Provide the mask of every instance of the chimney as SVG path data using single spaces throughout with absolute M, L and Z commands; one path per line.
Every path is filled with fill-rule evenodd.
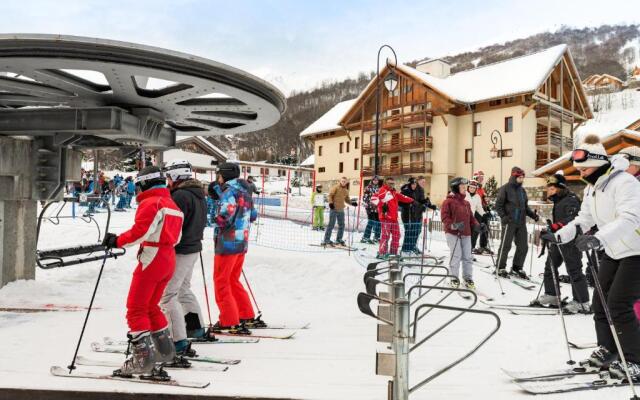
M 450 64 L 445 61 L 441 59 L 432 59 L 434 60 L 429 60 L 418 63 L 416 67 L 417 70 L 431 75 L 438 78 L 447 78 L 450 74 Z

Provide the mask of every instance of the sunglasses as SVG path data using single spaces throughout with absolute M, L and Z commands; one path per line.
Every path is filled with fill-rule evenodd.
M 608 161 L 609 159 L 607 155 L 603 155 L 599 154 L 591 153 L 589 151 L 581 149 L 577 149 L 572 152 L 571 157 L 571 162 L 583 162 L 590 159 L 595 160 Z

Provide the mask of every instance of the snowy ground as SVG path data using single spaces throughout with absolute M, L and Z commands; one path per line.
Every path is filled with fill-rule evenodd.
M 357 311 L 356 294 L 364 290 L 362 279 L 365 264 L 374 253 L 373 247 L 350 255 L 342 250 L 324 251 L 304 243 L 295 247 L 284 246 L 289 240 L 308 241 L 310 228 L 293 222 L 262 219 L 259 236 L 280 235 L 281 240 L 273 240 L 270 246 L 253 244 L 248 255 L 245 270 L 267 321 L 281 323 L 311 322 L 311 329 L 299 331 L 292 341 L 263 340 L 256 344 L 199 345 L 196 349 L 203 355 L 242 359 L 242 363 L 225 372 L 172 371 L 173 376 L 184 379 L 212 381 L 207 389 L 189 389 L 106 381 L 62 379 L 49 375 L 49 365 L 69 365 L 84 316 L 84 312 L 0 313 L 0 340 L 3 350 L 3 359 L 0 365 L 1 386 L 18 388 L 99 390 L 256 396 L 278 396 L 305 399 L 386 399 L 387 378 L 374 375 L 375 352 L 385 348 L 376 342 L 376 322 Z M 503 325 L 495 337 L 469 359 L 413 394 L 410 399 L 513 399 L 529 397 L 508 380 L 499 368 L 518 369 L 562 368 L 568 360 L 558 316 L 515 316 L 499 310 Z M 37 280 L 13 282 L 0 290 L 0 306 L 29 306 L 49 303 L 88 305 L 100 264 L 92 263 L 48 271 L 37 270 Z M 107 262 L 95 302 L 96 309 L 91 316 L 79 354 L 104 359 L 123 359 L 119 356 L 91 352 L 89 344 L 106 336 L 125 337 L 124 304 L 135 259 L 135 249 L 124 257 Z M 464 354 L 491 329 L 494 320 L 479 316 L 464 316 L 411 355 L 411 385 Z M 93 240 L 95 233 L 88 224 L 66 220 L 59 226 L 44 224 L 42 248 Z M 492 277 L 478 271 L 475 277 L 479 288 L 503 303 L 526 303 L 536 295 L 509 283 L 504 285 L 506 293 L 503 299 Z M 572 316 L 567 319 L 569 337 L 576 342 L 595 341 L 591 317 Z M 608 399 L 628 397 L 628 389 L 622 388 L 563 395 L 549 395 L 548 399 Z M 421 325 L 418 340 L 453 314 L 435 310 Z M 113 214 L 112 231 L 121 232 L 130 226 L 134 212 Z M 206 239 L 204 255 L 207 281 L 211 290 L 212 242 Z M 205 299 L 199 268 L 194 274 L 193 286 L 197 295 Z M 446 246 L 436 237 L 431 245 L 434 255 L 447 255 Z M 444 304 L 464 305 L 466 300 L 452 295 Z M 85 370 L 108 372 L 109 368 L 79 367 Z M 541 270 L 543 262 L 535 259 L 534 274 Z M 584 358 L 586 350 L 573 354 L 575 360 Z M 217 310 L 212 300 L 213 319 L 217 319 Z M 490 261 L 483 256 L 479 261 L 486 264 Z M 442 295 L 434 293 L 431 301 Z

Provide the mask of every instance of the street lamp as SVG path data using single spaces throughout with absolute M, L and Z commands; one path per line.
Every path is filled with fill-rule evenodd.
M 501 133 L 497 130 L 494 130 L 491 134 L 490 138 L 493 145 L 492 149 L 490 151 L 490 155 L 492 159 L 499 157 L 500 159 L 500 186 L 504 185 L 503 184 L 503 146 Z M 498 142 L 498 138 L 499 140 L 500 146 L 499 150 L 495 147 Z
M 380 103 L 380 88 L 379 72 L 380 74 L 379 65 L 381 51 L 386 47 L 392 51 L 394 58 L 394 66 L 397 65 L 397 57 L 393 48 L 385 44 L 380 47 L 378 51 L 377 59 L 376 82 L 377 80 L 376 97 L 376 114 L 375 137 L 374 171 L 374 176 L 379 175 L 379 125 Z M 396 89 L 398 81 L 397 77 L 393 69 L 387 76 L 384 81 L 384 85 L 388 91 L 392 92 Z M 387 66 L 389 64 L 387 58 Z

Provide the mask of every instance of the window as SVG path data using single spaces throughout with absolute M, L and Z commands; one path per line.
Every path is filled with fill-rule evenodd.
M 249 167 L 247 167 L 247 173 L 249 173 L 249 175 L 252 171 L 252 169 L 249 165 Z
M 356 137 L 355 140 L 354 145 L 354 149 L 358 149 L 359 147 L 359 142 L 360 138 L 358 137 Z
M 242 173 L 246 173 L 247 172 L 247 168 L 243 166 L 242 169 Z
M 325 167 L 319 167 L 318 170 L 319 173 L 324 173 L 325 171 Z
M 369 166 L 372 167 L 373 167 L 375 162 L 375 158 L 374 156 L 370 156 L 369 159 Z
M 513 155 L 513 150 L 511 149 L 504 149 L 500 152 L 499 150 L 498 153 L 499 158 L 506 157 L 512 157 Z
M 425 132 L 425 127 L 420 127 L 416 128 L 412 128 L 410 132 L 411 132 L 411 136 L 412 140 L 414 138 L 423 137 Z
M 419 152 L 412 152 L 414 153 L 410 153 L 410 163 L 415 163 L 422 162 L 424 157 L 423 153 Z
M 505 117 L 504 130 L 506 132 L 512 132 L 513 130 L 513 117 Z
M 427 103 L 412 105 L 411 108 L 411 112 L 414 112 L 427 110 L 431 109 L 432 104 L 431 103 L 430 101 L 425 102 Z
M 473 136 L 480 136 L 481 134 L 481 122 L 479 121 L 477 121 L 473 123 Z
M 344 167 L 343 162 L 339 162 L 339 173 L 343 173 Z
M 465 149 L 465 163 L 470 164 L 468 163 L 472 163 L 473 154 L 472 149 Z
M 376 140 L 376 135 L 374 134 L 370 136 L 370 144 L 371 146 L 375 146 Z
M 318 156 L 322 156 L 323 145 L 322 147 L 321 144 L 318 148 Z
M 343 142 L 339 143 L 339 153 L 343 153 L 343 143 L 341 143 Z
M 346 152 L 349 152 L 350 150 L 350 142 L 346 142 Z
M 391 116 L 399 115 L 401 112 L 402 111 L 398 108 L 399 109 L 395 109 L 391 110 Z
M 517 99 L 517 97 L 513 96 L 514 97 L 509 97 L 505 99 L 505 104 L 508 104 L 515 103 Z
M 500 99 L 496 100 L 492 100 L 489 102 L 489 106 L 497 106 L 501 104 L 502 104 L 502 100 Z
M 356 172 L 359 168 L 359 158 L 355 158 L 354 161 L 354 169 Z

